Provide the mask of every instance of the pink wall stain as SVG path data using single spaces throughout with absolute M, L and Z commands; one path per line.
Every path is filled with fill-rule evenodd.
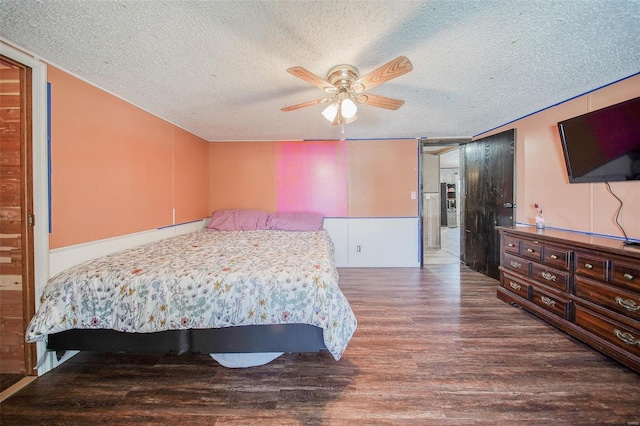
M 331 141 L 329 142 L 280 142 L 276 143 L 275 162 L 276 206 L 278 211 L 310 211 L 323 213 L 326 217 L 346 217 L 348 212 L 347 146 L 345 141 Z

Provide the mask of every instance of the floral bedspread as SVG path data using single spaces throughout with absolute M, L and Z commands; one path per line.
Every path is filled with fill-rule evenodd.
M 294 232 L 265 230 L 247 231 L 199 231 L 155 242 L 86 262 L 66 270 L 50 279 L 41 297 L 41 305 L 27 328 L 26 342 L 45 340 L 46 335 L 70 329 L 113 329 L 118 331 L 143 333 L 180 329 L 216 328 L 243 325 L 297 323 L 311 324 L 322 328 L 326 346 L 336 360 L 340 358 L 356 328 L 357 322 L 349 304 L 338 285 L 338 275 L 334 262 L 333 244 L 326 231 L 310 232 Z

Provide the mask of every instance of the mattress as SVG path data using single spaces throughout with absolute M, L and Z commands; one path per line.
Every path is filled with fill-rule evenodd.
M 169 330 L 218 328 L 247 325 L 286 324 L 308 324 L 322 328 L 325 345 L 336 360 L 340 359 L 358 324 L 350 306 L 338 284 L 338 274 L 334 261 L 333 244 L 326 230 L 303 232 L 265 230 L 239 231 L 213 231 L 206 229 L 140 246 L 83 263 L 62 272 L 49 280 L 40 299 L 39 309 L 27 328 L 26 342 L 45 340 L 47 335 L 70 329 L 109 329 L 130 333 L 151 333 Z

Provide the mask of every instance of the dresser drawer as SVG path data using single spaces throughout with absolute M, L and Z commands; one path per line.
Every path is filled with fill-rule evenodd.
M 529 291 L 529 284 L 518 278 L 508 273 L 503 272 L 501 283 L 502 287 L 512 292 L 525 299 L 528 299 Z
M 583 299 L 617 312 L 632 319 L 640 320 L 640 294 L 627 291 L 580 277 L 576 277 L 575 284 L 575 292 L 576 296 Z
M 507 268 L 518 272 L 527 276 L 529 272 L 529 262 L 521 258 L 506 254 L 504 255 L 505 261 L 503 266 Z
M 575 272 L 576 274 L 602 281 L 607 281 L 608 275 L 608 267 L 609 263 L 608 259 L 594 256 L 583 252 L 575 251 Z
M 572 251 L 570 249 L 562 248 L 551 246 L 546 245 L 543 254 L 543 263 L 552 267 L 566 271 L 570 271 L 570 263 Z
M 531 287 L 531 296 L 530 300 L 539 306 L 550 312 L 563 318 L 568 319 L 568 313 L 569 302 L 564 299 L 546 292 L 535 287 Z
M 569 292 L 569 286 L 570 280 L 569 273 L 550 268 L 534 263 L 531 267 L 531 277 L 536 280 L 549 286 L 565 292 Z
M 500 249 L 500 280 L 497 287 L 497 297 L 504 302 L 512 304 L 537 315 L 544 320 L 636 371 L 640 374 L 640 252 L 632 248 L 623 247 L 620 241 L 594 236 L 585 237 L 576 233 L 550 229 L 541 232 L 532 227 L 498 227 L 501 238 Z
M 520 244 L 521 248 L 521 256 L 536 261 L 540 262 L 542 258 L 542 250 L 543 246 L 537 242 L 533 241 L 526 240 L 522 240 Z
M 611 282 L 627 289 L 640 293 L 640 265 L 616 260 L 613 260 L 613 264 Z
M 600 315 L 580 306 L 576 306 L 575 321 L 577 325 L 609 342 L 634 355 L 640 358 L 640 331 L 636 328 L 625 326 L 613 320 Z
M 508 253 L 517 254 L 515 255 L 519 254 L 519 247 L 520 239 L 507 235 L 506 235 L 502 238 L 504 238 L 504 251 Z

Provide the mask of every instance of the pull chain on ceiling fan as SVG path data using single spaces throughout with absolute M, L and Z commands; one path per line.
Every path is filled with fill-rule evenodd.
M 396 110 L 404 104 L 402 100 L 371 94 L 364 92 L 411 71 L 413 67 L 408 58 L 401 56 L 376 69 L 363 77 L 359 77 L 357 69 L 350 65 L 338 65 L 329 70 L 326 81 L 302 67 L 298 66 L 287 69 L 287 72 L 333 95 L 332 97 L 318 99 L 282 108 L 281 111 L 290 111 L 318 104 L 331 103 L 322 111 L 322 115 L 334 125 L 351 123 L 357 119 L 357 104 L 363 104 L 392 110 Z

